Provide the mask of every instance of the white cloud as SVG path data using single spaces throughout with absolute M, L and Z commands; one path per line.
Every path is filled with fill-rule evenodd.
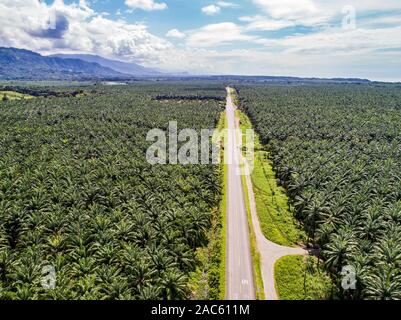
M 401 1 L 397 0 L 383 0 L 379 4 L 377 0 L 366 0 L 362 1 L 358 0 L 338 0 L 334 1 L 320 0 L 252 0 L 252 2 L 264 11 L 270 18 L 296 21 L 299 24 L 305 23 L 310 24 L 327 21 L 335 17 L 342 15 L 342 11 L 344 7 L 349 6 L 355 8 L 357 14 L 360 14 L 364 12 L 376 12 L 401 9 Z
M 223 1 L 218 1 L 217 4 L 219 7 L 224 8 L 235 8 L 239 7 L 239 5 L 231 2 Z
M 136 8 L 148 11 L 159 10 L 163 10 L 168 8 L 167 4 L 163 2 L 159 3 L 154 1 L 155 0 L 125 0 L 125 4 L 129 7 L 134 9 Z
M 214 5 L 211 5 L 204 7 L 201 9 L 203 13 L 207 14 L 208 15 L 215 15 L 219 13 L 220 13 L 221 9 L 219 6 Z
M 364 29 L 344 30 L 341 28 L 331 28 L 311 34 L 290 36 L 285 38 L 273 40 L 266 40 L 265 45 L 272 47 L 280 47 L 285 48 L 285 51 L 306 54 L 328 54 L 332 55 L 339 54 L 351 55 L 360 54 L 367 54 L 370 52 L 401 47 L 401 25 L 394 27 L 386 28 Z
M 2 26 L 0 30 L 0 46 L 24 48 L 44 53 L 68 52 L 93 53 L 105 56 L 138 61 L 146 64 L 150 62 L 154 63 L 163 59 L 166 52 L 173 47 L 171 43 L 148 32 L 147 27 L 142 24 L 130 24 L 122 20 L 115 21 L 96 13 L 83 2 L 79 4 L 66 4 L 61 0 L 56 0 L 52 6 L 36 0 L 0 0 L 0 19 Z M 56 20 L 55 30 L 49 29 L 48 21 L 56 14 L 63 19 L 62 29 Z
M 309 17 L 318 13 L 318 9 L 315 4 L 312 0 L 253 0 L 254 3 L 259 6 L 268 14 L 275 19 L 279 19 L 283 18 L 288 19 L 297 19 Z
M 220 13 L 222 8 L 235 8 L 239 7 L 239 5 L 231 2 L 223 1 L 219 1 L 215 4 L 213 4 L 206 6 L 201 9 L 204 14 L 211 15 L 215 15 Z
M 288 27 L 294 26 L 295 24 L 294 22 L 287 20 L 277 20 L 262 16 L 258 15 L 254 16 L 244 16 L 239 18 L 240 21 L 244 22 L 248 22 L 248 25 L 244 28 L 248 31 L 254 31 L 258 30 L 269 31 L 282 29 Z
M 380 16 L 372 18 L 366 19 L 362 19 L 358 21 L 358 27 L 361 27 L 374 28 L 380 25 L 381 26 L 401 26 L 401 13 L 395 13 L 394 15 L 384 16 Z
M 194 31 L 187 39 L 187 45 L 191 47 L 208 47 L 236 42 L 241 41 L 254 41 L 258 37 L 244 34 L 243 29 L 239 26 L 233 23 L 229 22 L 225 22 L 223 23 L 213 24 L 207 25 L 199 29 Z
M 43 53 L 69 52 L 99 54 L 107 57 L 139 62 L 148 66 L 195 73 L 315 76 L 328 77 L 344 76 L 394 80 L 401 80 L 399 73 L 401 69 L 401 35 L 400 12 L 394 11 L 401 8 L 401 1 L 386 0 L 378 5 L 377 0 L 367 0 L 363 1 L 343 0 L 335 1 L 311 0 L 318 11 L 314 14 L 301 15 L 302 7 L 295 10 L 298 14 L 278 10 L 280 3 L 270 0 L 278 6 L 268 10 L 263 9 L 259 15 L 242 17 L 238 23 L 228 22 L 207 25 L 195 30 L 170 30 L 166 36 L 185 39 L 182 46 L 176 47 L 167 40 L 150 33 L 146 25 L 139 23 L 129 23 L 123 20 L 113 20 L 96 12 L 84 0 L 74 4 L 66 4 L 60 0 L 51 5 L 35 0 L 0 0 L 0 46 L 11 46 L 29 49 Z M 308 34 L 296 34 L 276 39 L 257 36 L 252 33 L 259 30 L 276 30 L 290 26 L 303 24 L 321 27 Z M 355 5 L 357 10 L 357 30 L 341 30 L 341 6 L 350 3 Z M 56 30 L 49 32 L 45 29 L 50 16 L 61 16 L 57 21 Z M 332 21 L 338 21 L 337 27 L 321 26 L 322 17 L 327 17 Z M 380 15 L 365 15 L 366 12 L 375 13 L 374 9 L 389 11 Z M 237 49 L 225 45 L 234 43 Z M 249 49 L 249 43 L 258 48 Z
M 186 37 L 186 34 L 182 32 L 177 29 L 171 29 L 173 30 L 169 30 L 166 35 L 168 37 L 177 38 L 182 39 Z

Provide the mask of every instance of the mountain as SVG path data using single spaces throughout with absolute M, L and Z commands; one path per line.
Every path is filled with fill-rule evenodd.
M 113 60 L 108 59 L 95 55 L 73 54 L 57 54 L 49 57 L 56 57 L 66 59 L 79 59 L 87 62 L 96 63 L 104 67 L 106 67 L 121 73 L 126 74 L 133 76 L 151 76 L 162 75 L 162 72 L 157 71 L 152 69 L 146 68 L 140 65 L 134 63 L 130 63 Z
M 129 76 L 96 63 L 89 62 L 78 59 L 66 59 L 55 57 L 51 57 L 43 56 L 37 53 L 28 50 L 13 48 L 6 48 L 0 47 L 0 79 L 5 80 L 74 80 L 97 79 L 106 79 L 129 78 Z

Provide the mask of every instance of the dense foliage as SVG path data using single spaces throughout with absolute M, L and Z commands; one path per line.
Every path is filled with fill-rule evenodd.
M 275 267 L 275 271 L 276 287 L 280 300 L 324 300 L 329 299 L 332 291 L 332 285 L 331 280 L 316 257 L 310 256 L 307 257 L 292 255 L 283 257 L 276 262 Z
M 251 119 L 271 154 L 279 182 L 284 186 L 296 209 L 297 217 L 303 222 L 312 243 L 319 247 L 327 268 L 331 271 L 338 288 L 337 297 L 355 299 L 401 299 L 401 91 L 398 85 L 311 85 L 306 86 L 244 86 L 239 88 L 242 106 Z M 356 273 L 356 290 L 343 290 L 341 282 L 347 279 L 341 275 L 344 266 L 352 266 Z
M 144 157 L 150 142 L 145 141 L 147 132 L 154 128 L 167 129 L 169 121 L 176 120 L 180 128 L 215 128 L 222 107 L 217 101 L 187 101 L 162 103 L 153 99 L 154 92 L 181 95 L 185 94 L 186 88 L 175 85 L 138 84 L 131 86 L 105 87 L 97 86 L 95 91 L 102 93 L 78 98 L 41 98 L 0 103 L 0 299 L 176 299 L 189 297 L 188 276 L 196 268 L 195 248 L 207 245 L 207 232 L 211 224 L 212 209 L 218 206 L 221 191 L 219 167 L 213 166 L 149 165 Z M 56 273 L 56 287 L 52 290 L 42 289 L 43 269 L 47 265 L 54 266 Z M 200 85 L 197 93 L 212 91 Z M 224 96 L 224 88 L 212 94 Z

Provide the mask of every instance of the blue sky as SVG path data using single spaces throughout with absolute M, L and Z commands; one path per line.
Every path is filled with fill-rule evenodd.
M 125 61 L 132 61 L 148 66 L 173 71 L 186 71 L 196 74 L 230 74 L 338 77 L 356 77 L 392 81 L 401 81 L 401 0 L 339 0 L 335 1 L 321 0 L 103 0 L 0 0 L 0 46 L 11 46 L 29 49 L 45 54 L 58 53 L 90 53 Z

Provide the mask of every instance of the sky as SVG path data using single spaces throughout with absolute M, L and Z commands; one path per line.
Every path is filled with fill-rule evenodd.
M 0 0 L 0 46 L 29 49 L 45 55 L 57 53 L 78 53 L 95 54 L 118 60 L 135 62 L 150 67 L 176 72 L 188 72 L 192 74 L 269 75 L 312 77 L 355 77 L 387 81 L 401 81 L 401 0 L 183 0 Z

